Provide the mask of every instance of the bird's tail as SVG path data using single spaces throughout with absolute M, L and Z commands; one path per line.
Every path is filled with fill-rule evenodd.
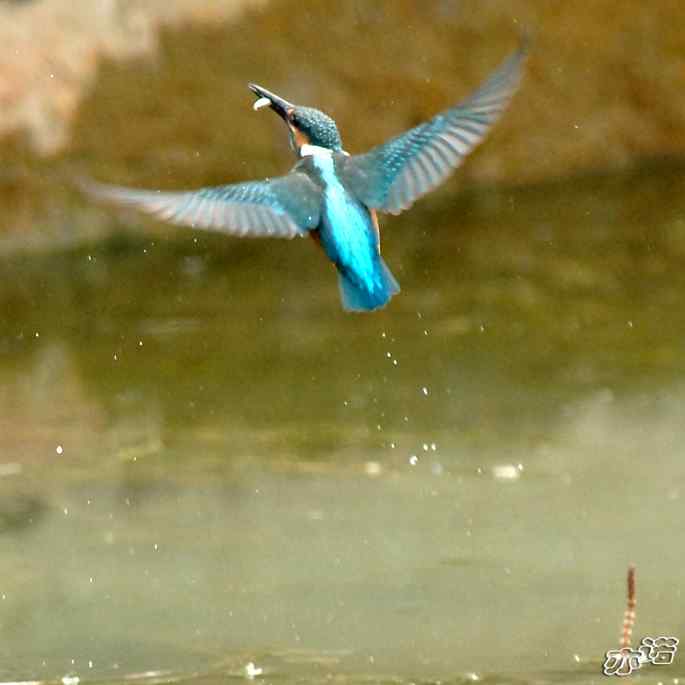
M 338 273 L 339 285 L 343 308 L 348 311 L 371 311 L 382 307 L 396 294 L 400 291 L 399 285 L 383 260 L 380 257 L 378 273 L 372 289 L 370 289 L 351 280 L 348 274 Z

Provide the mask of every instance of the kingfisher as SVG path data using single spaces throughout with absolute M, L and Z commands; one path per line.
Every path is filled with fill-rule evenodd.
M 256 97 L 253 109 L 271 108 L 286 124 L 291 148 L 298 158 L 291 170 L 281 177 L 182 191 L 143 190 L 88 181 L 83 184 L 85 191 L 97 199 L 132 207 L 167 222 L 239 236 L 292 238 L 298 236 L 312 236 L 336 269 L 343 308 L 348 311 L 371 311 L 383 307 L 401 288 L 381 256 L 378 213 L 398 214 L 411 206 L 416 200 L 442 183 L 483 139 L 506 108 L 519 85 L 527 49 L 525 41 L 469 97 L 411 129 L 392 138 L 362 154 L 351 155 L 343 149 L 341 136 L 333 118 L 314 108 L 296 105 L 252 82 L 249 87 Z

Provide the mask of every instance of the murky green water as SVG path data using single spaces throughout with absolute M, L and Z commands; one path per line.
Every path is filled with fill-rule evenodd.
M 600 682 L 603 652 L 616 646 L 625 600 L 625 569 L 634 560 L 638 575 L 637 635 L 685 635 L 683 534 L 685 483 L 685 174 L 669 171 L 520 190 L 454 194 L 454 185 L 401 218 L 385 221 L 384 252 L 404 289 L 387 310 L 367 317 L 341 313 L 333 271 L 310 242 L 243 242 L 172 229 L 146 231 L 138 217 L 118 214 L 119 236 L 69 253 L 5 257 L 0 268 L 0 681 L 59 679 L 217 682 L 246 677 L 246 663 L 263 669 L 266 682 L 582 682 Z M 639 675 L 646 682 L 674 682 L 685 675 L 680 654 L 674 666 L 645 666 Z

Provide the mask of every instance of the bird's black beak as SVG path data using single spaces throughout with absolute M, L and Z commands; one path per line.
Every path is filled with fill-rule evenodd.
M 258 98 L 252 107 L 256 110 L 268 106 L 282 118 L 287 122 L 290 114 L 295 107 L 290 103 L 277 95 L 260 86 L 251 83 L 247 85 Z

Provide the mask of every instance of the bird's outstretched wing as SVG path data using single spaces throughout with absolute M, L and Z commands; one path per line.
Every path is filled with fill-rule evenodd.
M 426 122 L 372 149 L 364 154 L 350 157 L 345 160 L 343 173 L 348 185 L 362 202 L 371 208 L 396 214 L 408 208 L 420 197 L 437 187 L 483 139 L 508 105 L 520 82 L 522 73 L 522 63 L 527 53 L 525 42 L 472 95 L 455 107 L 445 110 Z
M 218 231 L 237 236 L 294 238 L 318 226 L 321 208 L 321 194 L 319 189 L 305 174 L 295 171 L 285 176 L 267 180 L 204 188 L 192 191 L 173 192 L 136 189 L 99 183 L 89 180 L 80 182 L 81 189 L 97 199 L 135 208 L 162 220 L 195 228 Z

